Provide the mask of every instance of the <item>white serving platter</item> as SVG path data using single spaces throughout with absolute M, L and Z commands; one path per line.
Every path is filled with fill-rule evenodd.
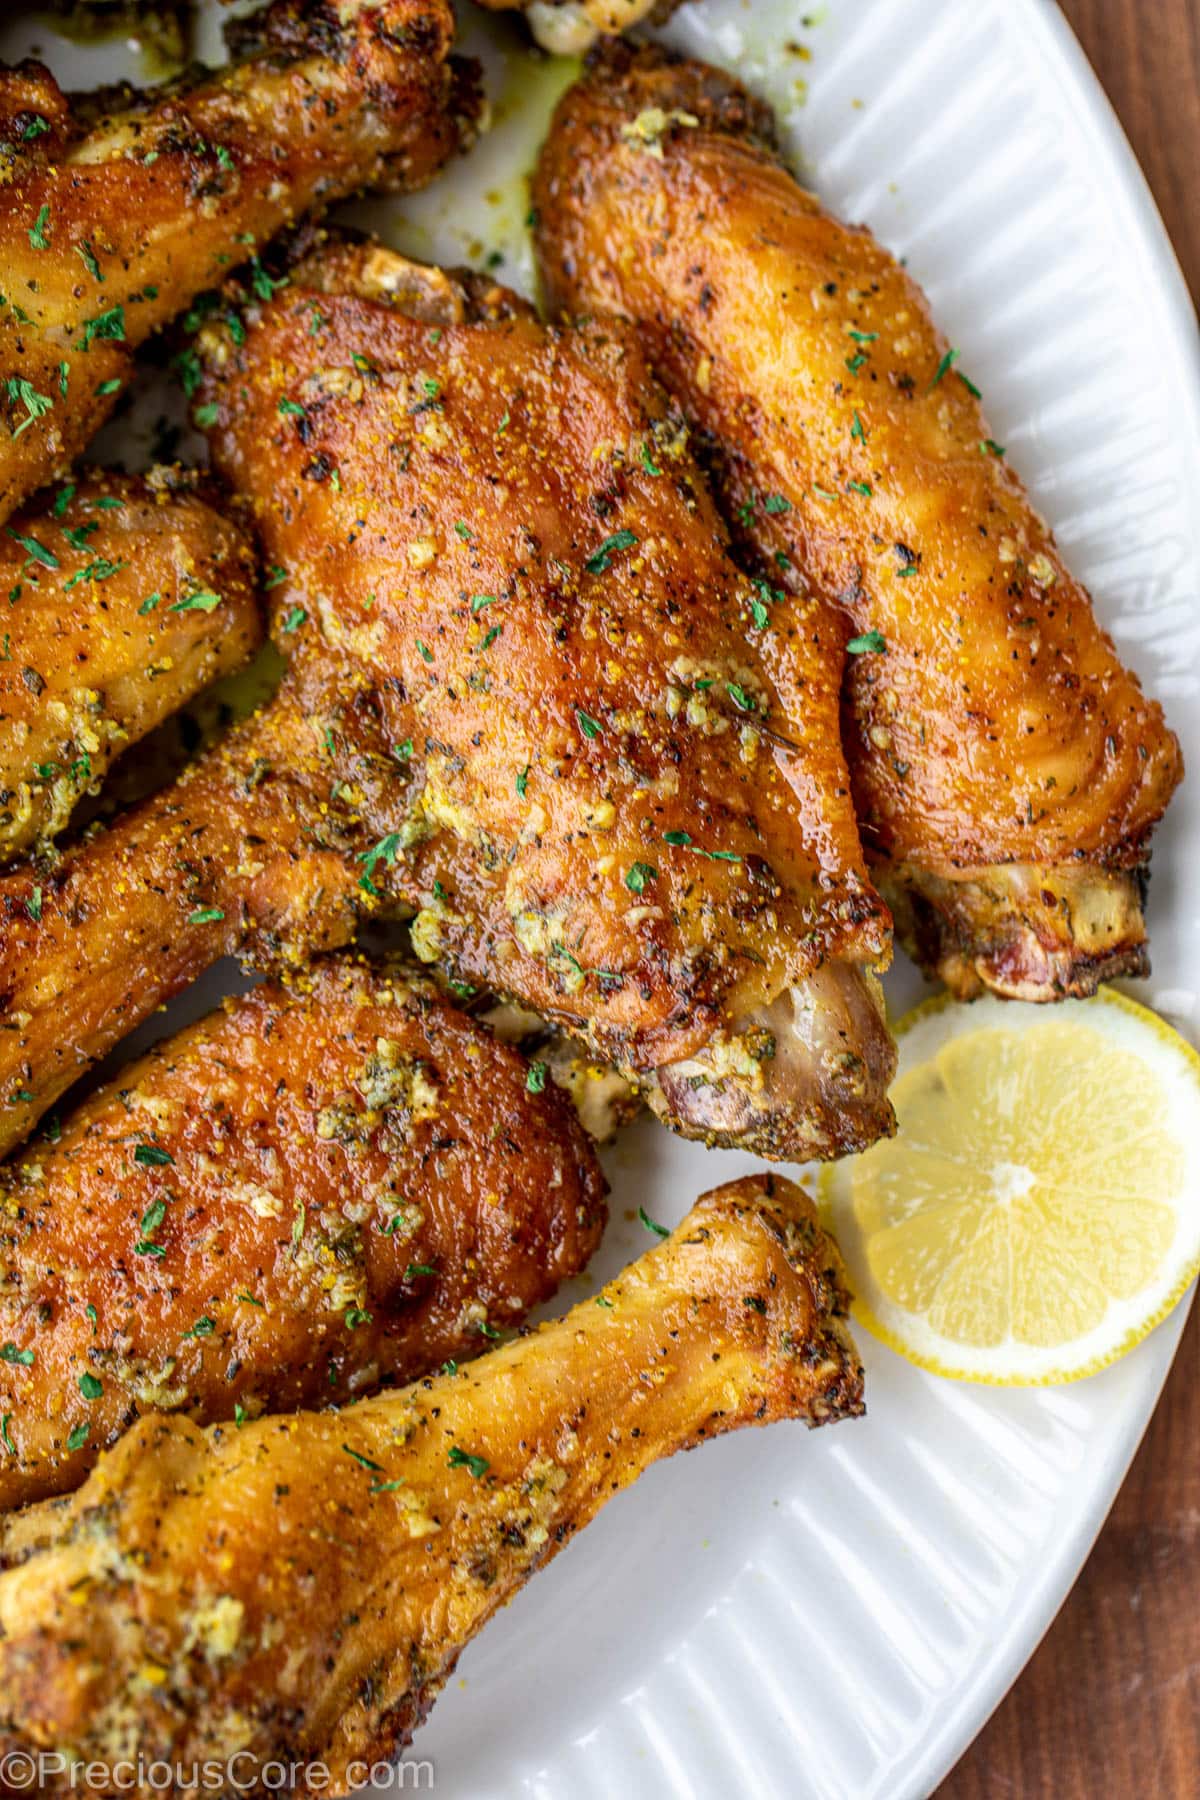
M 404 1787 L 434 1789 L 442 1800 L 584 1800 L 619 1794 L 630 1800 L 901 1800 L 931 1792 L 1011 1685 L 1062 1602 L 1102 1523 L 1155 1404 L 1185 1321 L 1182 1307 L 1133 1354 L 1104 1374 L 1070 1388 L 1008 1393 L 935 1380 L 866 1339 L 869 1418 L 809 1437 L 799 1427 L 740 1434 L 659 1468 L 619 1500 L 474 1643 L 411 1751 Z M 696 1 L 661 34 L 680 47 L 732 67 L 782 109 L 796 166 L 829 203 L 903 253 L 986 395 L 990 417 L 1127 657 L 1156 693 L 1200 771 L 1200 367 L 1195 318 L 1153 202 L 1099 87 L 1051 0 Z M 523 177 L 568 68 L 527 59 L 512 24 L 488 25 L 462 0 L 469 48 L 485 57 L 495 129 L 425 195 L 344 209 L 415 256 L 476 264 L 498 251 L 500 277 L 529 287 Z M 1200 774 L 1180 792 L 1156 841 L 1150 912 L 1155 976 L 1134 990 L 1195 1041 L 1200 1025 Z M 608 1153 L 613 1223 L 580 1294 L 648 1244 L 635 1209 L 672 1223 L 700 1190 L 754 1163 L 682 1143 L 644 1119 Z M 38 47 L 68 86 L 143 73 L 136 47 L 121 41 L 87 49 L 57 38 L 45 18 L 2 8 L 0 57 Z M 104 452 L 144 461 L 153 401 L 105 434 Z M 229 981 L 223 970 L 185 998 L 164 1023 L 201 1011 Z M 201 51 L 217 61 L 224 7 L 202 0 Z M 907 1006 L 922 983 L 903 965 L 887 978 L 891 1004 Z

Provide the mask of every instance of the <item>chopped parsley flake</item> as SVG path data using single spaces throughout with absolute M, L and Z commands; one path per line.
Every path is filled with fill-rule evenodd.
M 117 304 L 85 322 L 82 348 L 86 351 L 94 340 L 106 340 L 125 341 L 126 337 L 123 305 Z
M 0 1362 L 11 1365 L 17 1365 L 25 1367 L 32 1367 L 36 1359 L 36 1353 L 31 1349 L 18 1349 L 15 1343 L 9 1341 L 0 1347 Z
M 474 1479 L 479 1479 L 486 1474 L 490 1466 L 489 1461 L 482 1456 L 466 1452 L 459 1445 L 453 1445 L 449 1452 L 447 1465 L 451 1468 L 466 1467 Z
M 664 833 L 663 841 L 673 847 L 689 849 L 712 860 L 717 860 L 740 863 L 742 859 L 737 852 L 708 850 L 696 845 L 689 832 L 682 830 L 674 830 Z
M 345 1443 L 341 1446 L 345 1453 L 362 1468 L 374 1473 L 383 1473 L 383 1467 Z
M 69 1451 L 75 1451 L 82 1448 L 87 1442 L 90 1432 L 90 1426 L 89 1422 L 83 1422 L 72 1429 L 68 1435 L 66 1442 L 66 1446 Z
M 34 225 L 28 229 L 28 236 L 31 247 L 40 251 L 49 249 L 49 237 L 45 234 L 50 215 L 50 208 L 48 203 L 42 205 L 37 215 Z
M 382 859 L 388 867 L 393 865 L 400 847 L 400 833 L 389 833 L 368 851 L 359 854 L 359 859 L 364 865 L 364 871 L 358 885 L 373 894 L 378 894 L 379 890 L 373 883 L 372 878 L 377 865 Z
M 256 295 L 264 301 L 269 301 L 275 292 L 288 284 L 289 277 L 272 278 L 262 266 L 259 258 L 256 256 L 251 259 L 251 284 Z
M 85 581 L 104 581 L 128 566 L 123 559 L 115 562 L 105 557 L 99 557 L 74 574 L 64 585 L 64 591 L 72 589 L 78 584 Z
M 14 376 L 7 379 L 5 391 L 10 402 L 25 405 L 26 416 L 11 433 L 14 439 L 33 423 L 52 409 L 54 404 L 53 398 L 39 393 L 25 377 Z
M 170 1153 L 157 1145 L 141 1142 L 134 1148 L 134 1162 L 147 1167 L 160 1167 L 174 1165 L 174 1158 Z
M 84 1373 L 79 1379 L 78 1386 L 85 1399 L 92 1400 L 101 1398 L 103 1394 L 103 1387 L 102 1382 L 90 1373 Z
M 935 374 L 930 384 L 931 389 L 937 386 L 957 361 L 960 352 L 955 348 L 951 348 L 942 358 L 938 366 Z
M 285 633 L 292 633 L 305 623 L 308 617 L 307 610 L 299 604 L 288 610 L 281 622 L 281 630 Z
M 586 559 L 584 567 L 587 571 L 594 574 L 604 573 L 610 566 L 613 554 L 636 546 L 638 539 L 634 533 L 628 530 L 621 530 L 605 539 L 596 551 Z
M 659 873 L 657 868 L 647 863 L 635 862 L 627 871 L 624 878 L 625 884 L 629 891 L 637 895 L 643 894 L 648 883 L 658 879 Z
M 884 653 L 886 649 L 886 642 L 882 634 L 876 629 L 850 639 L 846 646 L 847 652 L 852 655 L 858 655 L 870 653 Z
M 8 536 L 21 545 L 31 560 L 51 569 L 57 569 L 60 565 L 56 555 L 34 537 L 20 533 L 10 525 L 6 528 Z
M 529 1065 L 525 1083 L 527 1091 L 534 1095 L 544 1091 L 547 1074 L 547 1064 L 543 1061 L 535 1061 Z
M 201 589 L 194 592 L 173 603 L 169 610 L 173 612 L 183 612 L 195 610 L 210 613 L 220 604 L 221 596 L 214 591 Z
M 197 909 L 189 915 L 188 924 L 202 924 L 221 921 L 226 917 L 223 909 L 213 907 Z
M 576 706 L 575 712 L 580 729 L 588 740 L 592 741 L 602 735 L 603 728 L 599 723 L 582 709 Z
M 91 245 L 84 240 L 76 244 L 75 248 L 89 273 L 97 281 L 102 283 L 105 279 Z

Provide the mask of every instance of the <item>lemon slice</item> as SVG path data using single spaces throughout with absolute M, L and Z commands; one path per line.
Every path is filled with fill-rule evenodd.
M 985 999 L 963 1007 L 942 996 L 916 1009 L 899 1024 L 899 1076 L 892 1090 L 899 1135 L 822 1172 L 822 1202 L 849 1269 L 856 1316 L 882 1341 L 919 1366 L 955 1378 L 1016 1386 L 1075 1380 L 1105 1367 L 1139 1342 L 1176 1305 L 1200 1267 L 1200 1056 L 1154 1013 L 1108 989 L 1092 999 L 1047 1007 Z

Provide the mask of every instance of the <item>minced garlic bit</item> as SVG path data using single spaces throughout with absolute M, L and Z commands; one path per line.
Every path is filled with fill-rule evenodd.
M 420 569 L 430 567 L 438 558 L 438 544 L 432 536 L 423 536 L 410 541 L 407 551 L 408 559 L 412 567 Z
M 695 115 L 679 109 L 672 109 L 669 113 L 656 106 L 645 109 L 633 120 L 622 125 L 621 134 L 623 140 L 661 160 L 663 156 L 661 137 L 672 124 L 691 128 L 698 128 L 699 120 Z

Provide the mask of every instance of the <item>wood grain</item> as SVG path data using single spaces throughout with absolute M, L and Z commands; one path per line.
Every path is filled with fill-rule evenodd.
M 937 1800 L 1192 1800 L 1200 1793 L 1200 1375 L 1200 1306 L 1193 1315 L 1159 1408 L 1098 1544 L 1054 1625 L 1015 1687 L 940 1789 Z M 1200 298 L 1200 0 L 1062 0 L 1062 5 L 1109 94 L 1158 201 L 1194 296 Z

